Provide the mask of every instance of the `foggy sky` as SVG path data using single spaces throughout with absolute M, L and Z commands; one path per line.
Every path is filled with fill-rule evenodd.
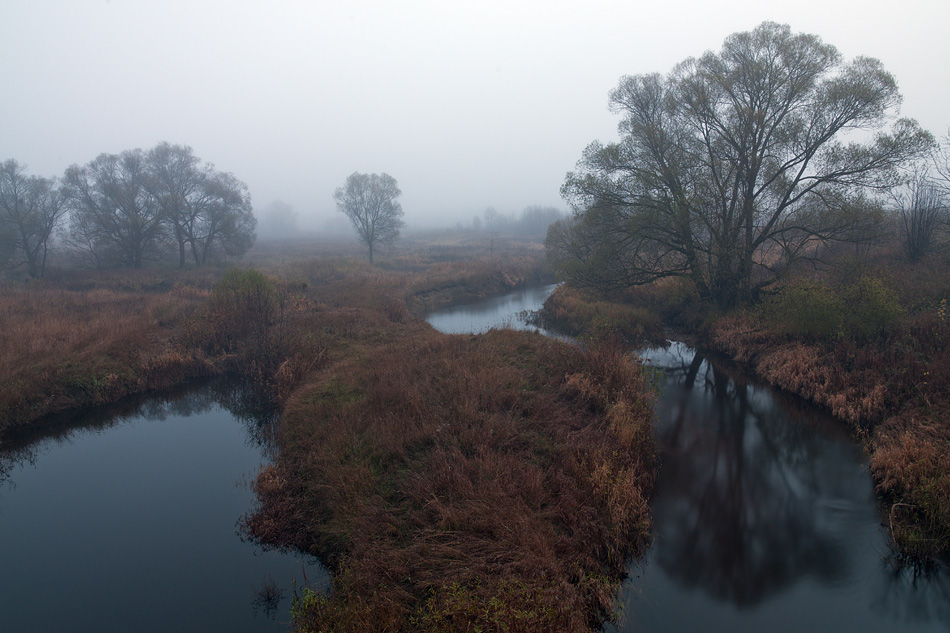
M 90 162 L 99 153 L 151 147 L 161 141 L 190 145 L 198 156 L 248 183 L 256 210 L 276 199 L 287 201 L 313 226 L 337 215 L 331 195 L 351 172 L 387 172 L 399 181 L 408 227 L 465 222 L 488 206 L 507 213 L 535 204 L 562 206 L 558 188 L 591 140 L 616 140 L 618 117 L 607 111 L 607 94 L 623 75 L 669 71 L 675 63 L 720 47 L 725 36 L 771 20 L 789 24 L 793 31 L 815 33 L 849 59 L 860 54 L 878 58 L 897 79 L 904 98 L 902 111 L 941 138 L 950 124 L 949 37 L 950 3 L 945 0 L 800 0 L 778 4 L 749 0 L 577 1 L 401 1 L 3 0 L 0 4 L 0 160 L 14 158 L 28 165 L 30 174 L 59 177 L 69 164 Z

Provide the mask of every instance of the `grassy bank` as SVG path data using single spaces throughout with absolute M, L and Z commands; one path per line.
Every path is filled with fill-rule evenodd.
M 6 287 L 0 295 L 0 424 L 0 431 L 15 425 L 27 424 L 44 415 L 73 408 L 111 402 L 129 394 L 173 386 L 190 378 L 215 372 L 214 363 L 198 350 L 188 349 L 179 338 L 183 325 L 207 299 L 208 291 L 193 287 L 176 287 L 161 293 L 99 288 L 77 290 L 60 287 L 28 288 Z
M 772 384 L 800 395 L 825 408 L 849 424 L 868 450 L 872 475 L 884 503 L 891 532 L 901 552 L 913 558 L 950 554 L 950 432 L 950 321 L 947 316 L 946 297 L 950 292 L 950 274 L 931 286 L 950 265 L 936 260 L 925 271 L 906 267 L 894 269 L 870 268 L 854 279 L 828 277 L 821 282 L 794 282 L 779 291 L 772 303 L 779 302 L 781 310 L 767 304 L 760 309 L 715 320 L 710 329 L 709 344 L 747 364 Z
M 548 311 L 566 311 L 581 331 L 622 330 L 628 321 L 624 311 L 649 312 L 693 339 L 747 365 L 773 385 L 803 397 L 828 410 L 850 425 L 869 453 L 872 474 L 882 500 L 891 532 L 901 553 L 915 559 L 950 553 L 950 421 L 950 320 L 946 309 L 950 291 L 950 259 L 938 256 L 916 265 L 905 264 L 886 252 L 860 260 L 842 259 L 822 272 L 794 277 L 772 290 L 760 305 L 724 314 L 700 305 L 682 282 L 665 282 L 610 297 L 620 307 L 600 308 L 604 299 L 580 300 L 578 309 L 571 304 L 579 294 L 570 291 L 552 298 Z M 612 315 L 603 323 L 589 315 Z
M 247 520 L 250 531 L 266 541 L 294 546 L 317 554 L 335 570 L 334 591 L 328 596 L 306 593 L 296 612 L 296 625 L 303 631 L 409 631 L 448 630 L 589 631 L 609 616 L 627 559 L 644 545 L 649 533 L 648 497 L 652 486 L 654 450 L 650 408 L 640 369 L 616 348 L 605 347 L 585 352 L 529 333 L 501 331 L 477 337 L 441 335 L 416 322 L 399 330 L 399 342 L 370 349 L 357 342 L 346 357 L 322 371 L 293 397 L 284 414 L 278 462 L 259 476 L 257 487 L 263 506 Z M 368 335 L 377 327 L 367 315 Z
M 598 339 L 610 337 L 632 346 L 648 343 L 663 343 L 666 339 L 662 316 L 631 301 L 611 300 L 561 284 L 550 296 L 536 318 L 537 322 L 546 328 L 581 339 Z
M 285 396 L 324 351 L 319 316 L 329 310 L 362 308 L 384 313 L 391 322 L 403 322 L 438 306 L 497 294 L 546 279 L 543 255 L 538 249 L 523 251 L 510 244 L 492 260 L 451 260 L 420 247 L 417 251 L 382 260 L 388 268 L 374 267 L 352 257 L 337 256 L 284 261 L 276 244 L 256 255 L 257 265 L 270 287 L 244 288 L 249 292 L 259 292 L 257 307 L 231 305 L 214 290 L 229 270 L 220 267 L 186 271 L 53 271 L 45 282 L 0 285 L 0 431 L 59 411 L 112 402 L 125 396 L 168 387 L 199 376 L 231 371 L 253 374 Z M 247 323 L 256 323 L 256 331 L 247 330 Z M 283 384 L 272 383 L 277 373 Z

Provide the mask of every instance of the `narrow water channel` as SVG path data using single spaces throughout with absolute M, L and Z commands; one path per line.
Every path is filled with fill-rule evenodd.
M 301 555 L 267 551 L 242 540 L 237 523 L 256 501 L 247 484 L 267 458 L 270 433 L 267 421 L 256 419 L 232 388 L 210 387 L 88 414 L 47 427 L 43 432 L 5 441 L 0 449 L 0 631 L 7 633 L 38 631 L 101 632 L 118 631 L 211 631 L 250 632 L 287 630 L 293 588 L 327 586 L 327 574 L 315 561 Z
M 482 333 L 492 328 L 538 329 L 525 323 L 522 317 L 528 312 L 538 310 L 558 284 L 521 289 L 508 294 L 435 311 L 429 314 L 425 319 L 436 329 L 445 333 Z
M 950 631 L 950 575 L 943 565 L 921 572 L 895 565 L 864 455 L 843 424 L 800 400 L 756 382 L 729 363 L 711 358 L 682 344 L 672 343 L 669 347 L 641 350 L 645 362 L 663 372 L 655 419 L 661 451 L 661 464 L 652 507 L 654 522 L 654 544 L 643 559 L 632 563 L 618 602 L 619 620 L 607 630 L 626 633 L 641 632 L 730 631 L 735 632 Z M 553 287 L 465 306 L 455 322 L 447 310 L 429 322 L 448 333 L 479 332 L 506 324 L 524 310 L 538 310 Z

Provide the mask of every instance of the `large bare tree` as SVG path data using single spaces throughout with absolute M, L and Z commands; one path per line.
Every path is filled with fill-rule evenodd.
M 346 180 L 343 186 L 335 190 L 334 197 L 338 209 L 349 218 L 361 241 L 367 246 L 369 262 L 373 262 L 375 247 L 390 244 L 398 238 L 400 230 L 404 225 L 402 207 L 396 199 L 401 193 L 396 180 L 386 173 L 378 174 L 363 174 L 355 171 Z
M 149 174 L 146 185 L 162 208 L 169 228 L 178 248 L 179 267 L 184 267 L 188 247 L 196 265 L 206 264 L 219 245 L 227 255 L 240 255 L 253 245 L 256 225 L 247 186 L 231 174 L 216 171 L 213 165 L 201 163 L 190 147 L 162 142 L 148 152 Z
M 202 203 L 195 221 L 189 224 L 189 240 L 196 265 L 207 264 L 218 250 L 229 256 L 239 256 L 244 254 L 255 242 L 255 229 L 257 221 L 253 213 L 251 199 L 246 185 L 231 173 L 215 171 L 210 165 L 205 172 L 202 187 Z
M 124 151 L 120 154 L 102 154 L 85 166 L 73 165 L 67 169 L 64 178 L 64 186 L 71 209 L 71 234 L 73 241 L 95 257 L 98 264 L 117 263 L 134 268 L 141 268 L 146 260 L 156 255 L 162 241 L 166 237 L 164 209 L 148 187 L 149 167 L 145 152 L 137 149 Z
M 203 183 L 204 175 L 200 168 L 200 160 L 189 147 L 162 142 L 148 151 L 147 156 L 149 172 L 145 184 L 161 207 L 177 247 L 179 267 L 184 268 L 186 261 L 186 251 L 192 231 L 191 227 L 197 222 L 203 201 Z
M 11 159 L 0 164 L 0 233 L 11 248 L 6 259 L 17 265 L 25 264 L 29 275 L 34 278 L 44 276 L 51 236 L 65 213 L 65 207 L 61 193 L 55 179 L 27 175 L 25 165 Z
M 828 241 L 863 238 L 869 231 L 868 192 L 887 188 L 896 167 L 930 149 L 934 139 L 912 120 L 896 118 L 900 99 L 895 80 L 877 60 L 861 57 L 845 63 L 837 50 L 813 35 L 792 33 L 788 26 L 765 22 L 753 30 L 728 36 L 721 50 L 682 62 L 665 76 L 655 74 L 624 77 L 610 95 L 611 108 L 622 115 L 620 141 L 606 145 L 596 142 L 587 147 L 576 171 L 568 175 L 561 192 L 576 210 L 574 219 L 554 225 L 547 241 L 553 261 L 568 278 L 605 288 L 647 283 L 668 276 L 689 276 L 702 295 L 725 306 L 748 300 L 800 258 L 816 256 Z

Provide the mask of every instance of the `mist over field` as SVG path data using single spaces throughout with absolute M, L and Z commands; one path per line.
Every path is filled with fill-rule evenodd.
M 496 631 L 579 633 L 667 630 L 757 631 L 790 625 L 806 631 L 946 631 L 950 625 L 950 136 L 946 0 L 801 2 L 521 2 L 174 0 L 4 0 L 0 5 L 0 64 L 5 90 L 0 103 L 0 561 L 0 606 L 5 630 L 125 630 L 132 621 L 160 630 L 259 631 L 263 618 L 292 631 Z
M 607 94 L 624 74 L 666 73 L 679 61 L 719 48 L 725 36 L 768 20 L 789 24 L 794 32 L 814 33 L 849 57 L 877 57 L 898 80 L 904 99 L 902 111 L 939 137 L 946 133 L 950 87 L 937 70 L 950 55 L 950 44 L 944 34 L 950 7 L 935 0 L 911 0 L 896 7 L 881 1 L 831 4 L 815 0 L 767 6 L 745 0 L 716 5 L 686 0 L 663 3 L 483 2 L 469 5 L 437 2 L 174 2 L 10 0 L 0 7 L 0 21 L 7 26 L 0 47 L 7 97 L 0 102 L 0 160 L 14 158 L 27 165 L 31 174 L 60 177 L 69 165 L 87 163 L 100 154 L 152 147 L 161 141 L 193 147 L 195 155 L 247 183 L 257 218 L 277 200 L 293 208 L 298 230 L 346 235 L 351 229 L 333 205 L 333 192 L 352 172 L 389 172 L 399 183 L 407 230 L 468 224 L 488 207 L 509 215 L 532 205 L 565 207 L 558 190 L 590 141 L 617 139 L 617 117 L 607 109 Z

